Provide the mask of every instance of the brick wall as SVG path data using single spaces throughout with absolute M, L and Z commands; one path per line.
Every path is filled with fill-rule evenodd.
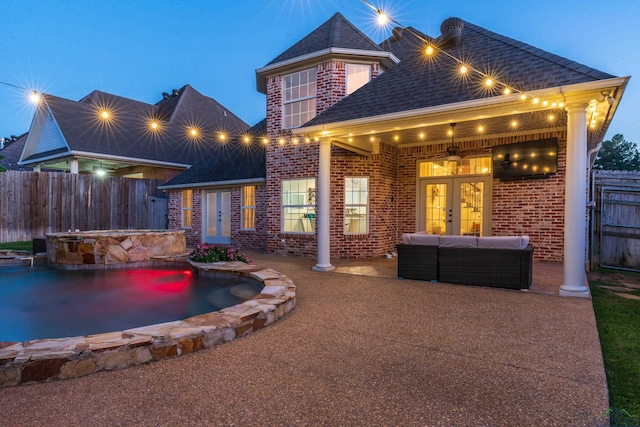
M 490 154 L 492 146 L 543 138 L 558 137 L 558 174 L 548 179 L 540 179 L 503 182 L 497 179 L 493 180 L 491 224 L 491 235 L 529 235 L 532 243 L 536 248 L 533 256 L 538 260 L 551 261 L 559 261 L 563 260 L 564 218 L 564 180 L 566 168 L 566 131 L 478 141 L 470 141 L 459 144 L 462 150 L 473 150 L 474 154 Z M 400 242 L 402 233 L 415 231 L 417 227 L 416 221 L 417 169 L 418 162 L 435 158 L 444 158 L 447 144 L 436 145 L 401 148 L 398 154 L 398 200 L 397 204 L 398 220 L 398 232 L 396 239 Z
M 256 221 L 255 230 L 245 230 L 241 229 L 241 203 L 242 187 L 236 187 L 232 189 L 231 200 L 231 211 L 232 215 L 231 224 L 231 245 L 236 247 L 243 248 L 259 249 L 266 250 L 266 234 L 267 214 L 265 216 L 267 199 L 266 186 L 260 185 L 256 187 Z
M 231 245 L 241 248 L 266 249 L 266 218 L 264 214 L 266 206 L 266 188 L 263 184 L 256 187 L 256 230 L 241 230 L 240 216 L 241 206 L 241 195 L 242 187 L 238 186 L 231 189 Z M 202 232 L 203 228 L 204 208 L 203 201 L 205 190 L 195 189 L 193 193 L 192 227 L 182 227 L 182 191 L 170 191 L 168 196 L 169 224 L 169 229 L 184 230 L 188 246 L 194 246 L 203 242 Z

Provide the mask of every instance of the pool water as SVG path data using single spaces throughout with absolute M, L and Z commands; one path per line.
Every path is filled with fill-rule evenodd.
M 263 284 L 252 279 L 232 276 L 214 279 L 200 276 L 188 268 L 159 269 L 143 268 L 132 270 L 60 270 L 39 266 L 11 266 L 0 268 L 0 341 L 22 341 L 35 339 L 68 337 L 116 331 L 182 319 L 238 304 L 260 293 Z

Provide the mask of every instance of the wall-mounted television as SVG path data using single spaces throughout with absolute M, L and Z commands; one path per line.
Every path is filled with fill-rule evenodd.
M 558 142 L 558 138 L 549 138 L 496 146 L 493 147 L 493 177 L 503 181 L 529 179 L 536 179 L 547 178 L 557 173 L 557 164 Z

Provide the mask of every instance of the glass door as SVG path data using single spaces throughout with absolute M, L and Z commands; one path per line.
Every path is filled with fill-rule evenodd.
M 490 198 L 490 178 L 478 177 L 451 177 L 449 178 L 420 179 L 419 208 L 419 231 L 425 231 L 431 234 L 444 235 L 473 235 L 478 236 L 490 234 L 490 210 L 487 202 Z
M 430 234 L 442 235 L 451 233 L 453 211 L 451 185 L 450 178 L 443 180 L 423 180 L 421 183 L 421 188 L 420 192 L 421 196 L 420 211 L 420 231 L 426 231 Z
M 209 243 L 230 244 L 231 230 L 231 219 L 230 210 L 231 193 L 227 191 L 206 192 L 206 207 L 205 212 L 206 218 L 204 222 L 205 229 L 204 236 L 204 242 Z

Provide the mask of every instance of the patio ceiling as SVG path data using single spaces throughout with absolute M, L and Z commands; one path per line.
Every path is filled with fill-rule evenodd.
M 629 78 L 623 77 L 537 91 L 522 101 L 520 94 L 503 95 L 432 107 L 301 128 L 293 130 L 293 134 L 313 138 L 330 138 L 333 143 L 361 154 L 375 153 L 378 141 L 401 146 L 440 144 L 452 141 L 449 133 L 451 123 L 455 123 L 455 142 L 555 131 L 566 129 L 566 114 L 564 106 L 578 102 L 587 106 L 588 146 L 592 149 L 602 140 L 616 109 Z

